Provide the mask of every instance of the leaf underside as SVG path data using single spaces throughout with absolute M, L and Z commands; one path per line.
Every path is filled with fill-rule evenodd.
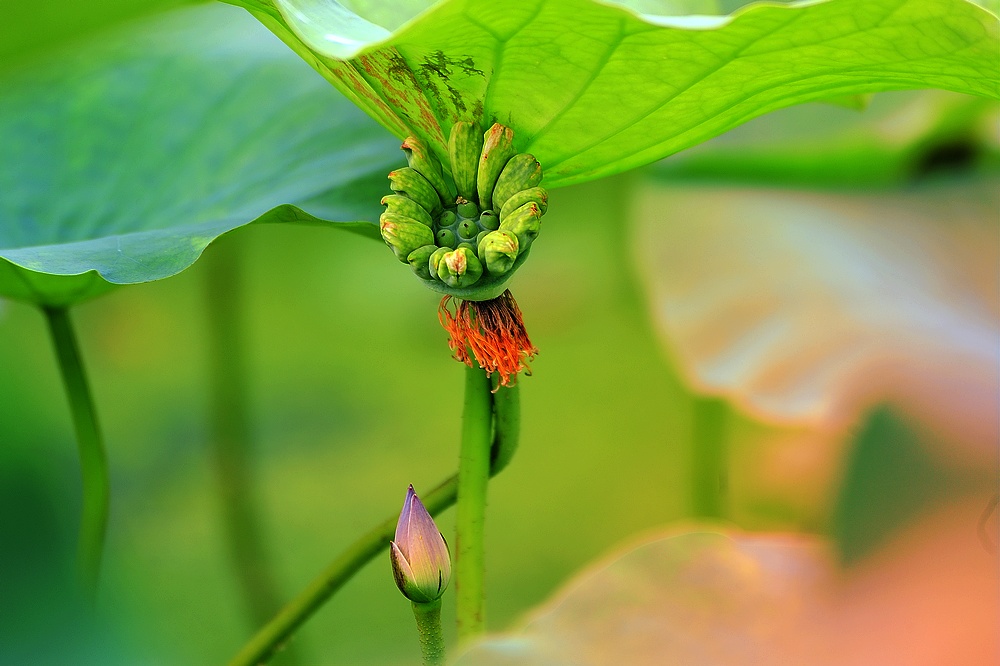
M 514 129 L 518 150 L 534 153 L 546 169 L 545 186 L 557 187 L 605 176 L 649 163 L 706 140 L 763 113 L 798 103 L 900 89 L 936 88 L 1000 99 L 998 19 L 967 0 L 832 0 L 784 5 L 753 4 L 728 17 L 669 17 L 639 14 L 633 9 L 681 4 L 627 1 L 615 6 L 587 0 L 444 0 L 392 33 L 321 0 L 226 0 L 247 8 L 343 93 L 399 137 L 413 133 L 428 141 L 444 157 L 446 136 L 455 120 L 499 121 Z

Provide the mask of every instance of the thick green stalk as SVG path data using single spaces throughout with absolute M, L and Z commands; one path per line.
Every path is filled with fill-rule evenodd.
M 727 438 L 728 406 L 725 400 L 717 398 L 705 398 L 695 397 L 693 401 L 692 466 L 692 508 L 695 516 L 707 518 L 725 518 L 725 496 L 728 483 L 727 472 Z
M 418 637 L 421 649 L 424 666 L 444 666 L 446 655 L 441 617 L 441 601 L 439 599 L 429 603 L 412 603 L 413 610 L 418 632 Z
M 226 240 L 213 246 L 206 276 L 206 309 L 208 324 L 208 361 L 211 407 L 211 452 L 231 559 L 253 627 L 262 625 L 281 607 L 280 597 L 261 532 L 256 488 L 253 476 L 252 432 L 250 426 L 250 410 L 246 393 L 248 382 L 244 338 L 240 248 Z M 282 654 L 285 665 L 293 661 L 288 650 Z
M 478 368 L 468 368 L 466 372 L 465 393 L 458 479 L 458 493 L 456 511 L 456 551 L 454 573 L 456 596 L 456 613 L 459 642 L 466 642 L 485 632 L 484 589 L 485 555 L 484 550 L 485 513 L 490 462 L 491 424 L 493 401 L 490 377 Z
M 71 411 L 78 446 L 81 468 L 83 497 L 77 556 L 78 575 L 84 588 L 93 598 L 97 590 L 107 522 L 109 498 L 109 478 L 105 453 L 94 406 L 75 334 L 67 310 L 60 307 L 42 308 L 46 316 Z
M 394 512 L 351 545 L 335 559 L 304 589 L 282 608 L 280 612 L 258 631 L 229 662 L 229 666 L 256 666 L 267 662 L 273 653 L 285 642 L 354 575 L 367 563 L 386 550 L 394 535 L 399 511 Z M 501 471 L 510 460 L 517 447 L 519 434 L 519 395 L 516 387 L 498 390 L 494 406 L 496 411 L 494 437 L 490 457 L 492 461 L 490 472 L 491 476 Z M 429 492 L 421 495 L 422 502 L 429 513 L 435 516 L 454 504 L 457 496 L 458 478 L 455 474 Z

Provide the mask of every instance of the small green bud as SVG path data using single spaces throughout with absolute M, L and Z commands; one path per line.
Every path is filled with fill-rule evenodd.
M 434 243 L 434 236 L 430 228 L 411 218 L 387 212 L 380 215 L 380 229 L 383 239 L 393 250 L 400 262 L 406 263 L 409 254 L 420 247 Z
M 459 244 L 457 249 L 463 248 L 467 249 L 472 252 L 472 254 L 478 257 L 476 247 L 473 243 L 469 242 L 464 242 Z
M 405 139 L 401 147 L 405 154 L 408 164 L 424 177 L 436 190 L 442 201 L 450 201 L 453 195 L 443 175 L 441 165 L 436 156 L 432 153 L 424 142 L 416 137 L 410 136 Z
M 459 198 L 457 202 L 457 211 L 460 216 L 467 219 L 475 219 L 479 214 L 479 210 L 475 203 L 473 203 L 462 198 Z
M 499 175 L 509 160 L 515 153 L 513 145 L 513 130 L 496 122 L 485 134 L 477 175 L 476 183 L 479 203 L 481 208 L 488 209 L 493 208 L 492 201 L 494 189 Z
M 477 235 L 480 230 L 477 224 L 471 220 L 466 219 L 460 222 L 457 229 L 459 237 L 464 240 L 472 239 Z
M 454 288 L 466 287 L 475 284 L 481 276 L 483 270 L 481 262 L 468 247 L 461 247 L 443 255 L 438 266 L 438 277 L 447 285 Z
M 440 197 L 430 182 L 414 169 L 409 166 L 389 173 L 390 186 L 393 191 L 406 196 L 418 203 L 433 216 L 442 210 L 442 205 Z
M 435 240 L 438 246 L 441 247 L 455 248 L 458 241 L 454 232 L 449 229 L 440 229 L 435 236 Z
M 491 230 L 482 230 L 477 236 L 475 240 L 475 245 L 478 249 L 482 241 L 487 235 L 491 233 Z M 477 256 L 481 256 L 477 249 Z
M 479 223 L 482 228 L 489 230 L 497 230 L 500 226 L 500 220 L 493 210 L 485 210 L 480 214 Z
M 415 250 L 408 255 L 407 260 L 415 274 L 421 278 L 427 280 L 433 279 L 433 275 L 429 271 L 429 260 L 431 255 L 440 248 L 432 244 L 427 244 Z
M 451 251 L 451 248 L 445 247 L 439 247 L 431 254 L 428 260 L 428 268 L 432 277 L 437 277 L 439 268 L 440 262 L 444 255 Z
M 397 525 L 394 538 L 390 543 L 390 558 L 394 579 L 401 593 L 414 603 L 427 603 L 440 599 L 450 581 L 451 571 L 451 559 L 447 544 L 430 515 L 410 486 Z
M 503 204 L 517 192 L 535 187 L 542 180 L 542 169 L 540 164 L 533 155 L 522 153 L 514 156 L 506 164 L 497 181 L 493 194 L 493 208 L 501 211 L 501 219 Z
M 433 221 L 428 211 L 415 201 L 403 195 L 393 194 L 382 198 L 381 203 L 387 207 L 386 212 L 402 215 L 412 218 L 425 225 L 431 228 Z
M 445 210 L 438 219 L 438 226 L 441 228 L 450 227 L 458 220 L 457 215 L 453 211 L 449 210 Z
M 510 270 L 518 256 L 519 250 L 519 239 L 513 232 L 502 230 L 488 233 L 479 243 L 479 257 L 491 275 L 502 275 Z
M 535 202 L 530 202 L 520 207 L 510 214 L 500 225 L 500 229 L 512 232 L 518 237 L 520 252 L 526 250 L 537 236 L 540 229 L 540 219 L 542 215 L 540 207 Z
M 483 139 L 480 128 L 477 124 L 466 122 L 457 122 L 452 127 L 449 139 L 449 153 L 454 181 L 459 195 L 469 201 L 473 201 L 477 194 L 476 179 Z
M 521 190 L 510 197 L 503 205 L 500 212 L 500 217 L 501 221 L 523 205 L 530 202 L 535 202 L 539 207 L 543 216 L 547 211 L 547 192 L 544 188 L 538 187 L 532 187 L 532 188 Z

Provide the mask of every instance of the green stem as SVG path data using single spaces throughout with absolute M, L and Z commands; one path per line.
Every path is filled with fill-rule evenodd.
M 229 662 L 229 666 L 256 666 L 267 662 L 273 653 L 285 642 L 352 577 L 366 564 L 388 548 L 389 542 L 394 536 L 399 514 L 395 511 L 345 550 L 253 636 Z M 491 476 L 500 472 L 510 460 L 518 444 L 519 428 L 519 395 L 516 387 L 498 390 L 495 402 L 496 424 L 491 452 Z M 455 474 L 429 492 L 421 495 L 421 501 L 430 514 L 435 516 L 454 504 L 457 496 L 458 478 Z
M 78 447 L 81 467 L 83 499 L 78 544 L 77 564 L 79 577 L 84 588 L 93 598 L 96 594 L 107 522 L 109 498 L 109 479 L 105 453 L 94 406 L 74 331 L 67 310 L 61 307 L 44 307 L 45 313 L 70 406 Z
M 467 368 L 466 373 L 462 434 L 458 478 L 458 494 L 456 510 L 456 552 L 454 572 L 456 595 L 456 612 L 459 642 L 465 642 L 485 632 L 484 594 L 484 578 L 485 564 L 484 539 L 485 513 L 490 462 L 491 422 L 493 404 L 490 377 L 479 368 Z
M 725 400 L 714 398 L 703 398 L 695 397 L 693 405 L 693 411 L 692 492 L 693 512 L 695 516 L 707 518 L 723 518 L 725 514 L 725 496 L 728 483 L 727 466 L 727 434 L 728 406 Z
M 429 603 L 412 603 L 413 611 L 416 622 L 424 666 L 444 666 L 446 655 L 441 617 L 441 601 L 439 599 Z
M 256 489 L 253 477 L 252 435 L 250 425 L 250 410 L 246 393 L 248 382 L 244 338 L 241 266 L 239 247 L 225 241 L 213 246 L 206 276 L 206 308 L 208 320 L 208 361 L 212 407 L 210 417 L 212 458 L 227 537 L 230 558 L 239 581 L 252 626 L 259 626 L 267 621 L 280 606 L 280 597 L 261 532 Z M 283 664 L 291 663 L 290 651 L 283 652 Z

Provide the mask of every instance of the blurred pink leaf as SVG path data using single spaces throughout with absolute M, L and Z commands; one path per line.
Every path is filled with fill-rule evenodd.
M 842 194 L 765 190 L 649 186 L 637 205 L 636 245 L 655 321 L 684 375 L 699 391 L 725 396 L 754 416 L 768 422 L 839 430 L 853 423 L 874 403 L 887 401 L 968 452 L 994 457 L 998 433 L 1000 339 L 998 278 L 1000 259 L 1000 189 L 994 181 L 888 194 Z
M 899 536 L 873 558 L 846 572 L 833 565 L 829 547 L 820 538 L 801 535 L 760 535 L 702 527 L 658 535 L 613 555 L 579 575 L 515 632 L 487 639 L 457 660 L 457 665 L 584 666 L 665 664 L 719 666 L 930 666 L 995 664 L 998 652 L 997 558 L 984 550 L 976 535 L 976 524 L 985 500 L 977 498 L 931 516 Z

